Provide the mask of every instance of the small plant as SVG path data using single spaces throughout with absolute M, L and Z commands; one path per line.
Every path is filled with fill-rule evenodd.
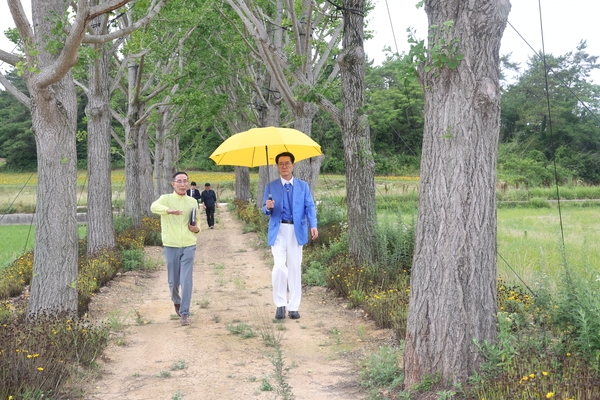
M 233 279 L 234 286 L 239 290 L 245 289 L 246 285 L 244 278 L 240 276 L 235 276 Z
M 180 391 L 178 391 L 172 396 L 172 400 L 182 400 L 184 398 L 184 394 Z
M 261 381 L 260 391 L 273 391 L 274 389 L 272 385 L 266 377 L 263 377 Z
M 210 304 L 210 300 L 208 299 L 203 298 L 197 303 L 200 307 L 202 309 L 207 309 Z
M 124 249 L 122 252 L 122 269 L 125 271 L 132 271 L 136 270 L 143 269 L 144 265 L 144 251 L 140 247 L 135 249 Z
M 398 364 L 398 359 L 401 353 L 399 349 L 394 348 L 390 346 L 381 346 L 378 352 L 371 355 L 362 362 L 362 367 L 359 376 L 359 382 L 361 386 L 371 391 L 377 392 L 381 387 L 388 390 L 398 388 L 403 384 L 404 378 Z
M 236 325 L 232 324 L 227 324 L 227 330 L 231 333 L 240 337 L 244 339 L 251 338 L 256 336 L 249 325 L 245 322 L 241 322 Z
M 136 316 L 136 324 L 141 325 L 145 325 L 150 323 L 150 321 L 142 316 L 142 315 L 138 310 L 134 309 L 133 310 Z
M 275 368 L 275 379 L 277 383 L 276 393 L 283 399 L 288 400 L 294 399 L 291 385 L 287 381 L 287 373 L 289 372 L 289 368 L 286 368 L 283 357 L 283 353 L 280 347 L 276 345 L 275 349 L 275 353 L 271 353 L 267 355 L 269 359 Z
M 273 324 L 268 316 L 261 312 L 257 311 L 254 319 L 258 321 L 258 332 L 261 337 L 264 344 L 271 347 L 276 347 L 280 345 L 283 338 L 284 332 L 286 329 L 284 324 L 280 323 Z
M 171 372 L 169 371 L 161 371 L 156 375 L 159 377 L 163 378 L 167 378 L 171 376 Z
M 171 371 L 180 370 L 187 368 L 187 366 L 185 360 L 178 360 L 177 362 L 172 365 L 171 365 L 170 369 Z

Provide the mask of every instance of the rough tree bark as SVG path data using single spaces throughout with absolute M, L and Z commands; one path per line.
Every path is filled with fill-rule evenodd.
M 346 171 L 346 181 L 356 183 L 347 185 L 347 194 L 346 198 L 349 235 L 349 253 L 364 262 L 372 262 L 375 255 L 376 227 L 375 189 L 374 178 L 375 166 L 372 148 L 368 118 L 363 112 L 365 104 L 365 57 L 363 45 L 364 39 L 364 0 L 344 0 L 344 25 L 342 45 L 344 51 L 339 59 L 340 70 L 342 81 L 342 99 L 343 109 L 341 115 L 341 124 L 344 147 Z
M 8 0 L 8 5 L 23 44 L 24 56 L 20 57 L 0 51 L 0 59 L 12 65 L 24 67 L 22 73 L 30 94 L 30 98 L 21 93 L 0 74 L 0 82 L 20 101 L 30 107 L 32 114 L 32 122 L 38 156 L 38 187 L 36 209 L 36 242 L 34 252 L 34 267 L 27 317 L 32 318 L 42 315 L 75 315 L 77 311 L 77 243 L 78 239 L 76 217 L 76 159 L 75 142 L 77 105 L 74 85 L 70 70 L 77 60 L 77 50 L 86 36 L 86 27 L 90 20 L 127 4 L 129 0 L 111 0 L 101 5 L 91 6 L 88 0 L 78 1 L 76 12 L 64 30 L 57 35 L 54 25 L 66 15 L 71 4 L 62 0 L 32 0 L 32 25 L 28 21 L 20 0 Z M 98 37 L 98 42 L 104 42 L 104 38 Z
M 251 199 L 250 186 L 250 176 L 248 167 L 241 167 L 237 166 L 234 168 L 235 172 L 235 199 L 248 203 Z
M 110 109 L 110 95 L 109 60 L 111 56 L 111 44 L 95 44 L 94 47 L 98 55 L 89 68 L 89 87 L 86 91 L 88 99 L 86 110 L 88 133 L 88 213 L 87 252 L 88 256 L 92 255 L 103 249 L 111 249 L 115 247 L 115 239 L 112 208 L 111 167 L 111 131 L 112 115 Z M 96 18 L 90 28 L 96 35 L 107 34 L 108 15 L 104 15 Z
M 464 58 L 455 69 L 449 69 L 447 64 L 436 67 L 430 60 L 426 65 L 434 68 L 420 72 L 425 95 L 425 124 L 421 170 L 421 187 L 406 339 L 405 368 L 405 386 L 409 388 L 427 376 L 440 376 L 443 383 L 463 382 L 477 369 L 482 360 L 472 340 L 495 342 L 497 336 L 496 325 L 496 223 L 495 178 L 500 115 L 499 56 L 500 42 L 511 6 L 509 0 L 425 0 L 425 6 L 433 36 L 430 48 L 459 38 L 458 54 L 463 54 Z M 441 29 L 446 21 L 454 21 L 454 29 Z

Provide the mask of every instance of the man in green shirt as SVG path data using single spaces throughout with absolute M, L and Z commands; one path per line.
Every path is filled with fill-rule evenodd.
M 189 325 L 189 318 L 193 280 L 192 273 L 197 240 L 195 235 L 200 231 L 197 216 L 198 204 L 196 200 L 186 194 L 189 182 L 187 172 L 176 172 L 173 176 L 171 184 L 174 189 L 174 193 L 163 195 L 151 204 L 151 212 L 161 216 L 161 232 L 165 258 L 167 266 L 169 287 L 172 300 L 177 314 L 180 318 L 181 325 Z M 195 218 L 192 218 L 192 210 L 195 210 Z

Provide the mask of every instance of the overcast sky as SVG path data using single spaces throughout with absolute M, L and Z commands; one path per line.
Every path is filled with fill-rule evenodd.
M 588 52 L 593 55 L 600 55 L 600 36 L 597 29 L 600 12 L 600 0 L 513 0 L 509 21 L 514 27 L 537 52 L 542 49 L 539 8 L 541 2 L 545 50 L 547 54 L 560 55 L 575 49 L 580 40 L 586 39 L 588 44 Z M 417 0 L 375 0 L 375 9 L 368 18 L 370 29 L 374 31 L 375 37 L 365 43 L 365 49 L 369 57 L 378 65 L 384 60 L 382 49 L 386 44 L 396 51 L 403 52 L 408 50 L 406 29 L 410 26 L 417 30 L 417 38 L 426 38 L 427 19 L 423 8 L 416 9 Z M 534 53 L 511 27 L 507 26 L 502 40 L 501 53 L 506 54 L 512 52 L 512 61 L 521 62 L 523 67 L 528 57 Z M 8 27 L 13 26 L 12 18 L 8 9 L 6 0 L 0 0 L 0 49 L 10 52 L 14 46 L 4 38 L 3 31 Z M 29 0 L 22 0 L 26 11 L 30 15 Z M 594 75 L 594 81 L 600 84 L 600 73 Z M 391 24 L 388 12 L 388 7 L 392 19 Z M 392 26 L 395 37 L 392 33 Z

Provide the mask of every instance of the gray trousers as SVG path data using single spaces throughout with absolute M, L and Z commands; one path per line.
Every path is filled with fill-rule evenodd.
M 168 280 L 171 298 L 174 304 L 180 304 L 179 311 L 181 315 L 189 315 L 193 285 L 193 264 L 196 245 L 183 248 L 164 247 L 164 254 L 167 266 Z M 181 295 L 179 289 L 181 286 Z

